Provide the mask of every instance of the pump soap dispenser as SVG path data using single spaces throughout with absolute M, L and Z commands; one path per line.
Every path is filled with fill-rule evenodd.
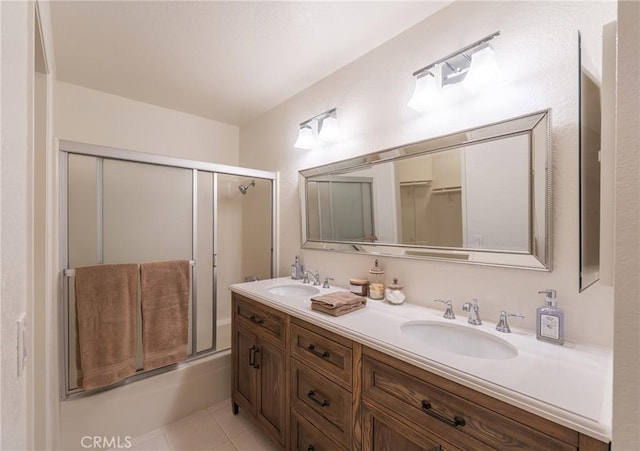
M 545 295 L 545 305 L 538 308 L 536 318 L 536 338 L 539 340 L 561 345 L 564 343 L 564 312 L 557 307 L 557 294 L 556 290 L 550 289 L 538 292 Z

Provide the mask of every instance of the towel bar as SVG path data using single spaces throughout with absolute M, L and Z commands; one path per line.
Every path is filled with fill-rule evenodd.
M 67 268 L 63 270 L 63 275 L 66 277 L 74 277 L 75 275 L 75 269 L 73 268 Z M 191 266 L 195 266 L 196 264 L 195 260 L 190 260 L 189 262 Z

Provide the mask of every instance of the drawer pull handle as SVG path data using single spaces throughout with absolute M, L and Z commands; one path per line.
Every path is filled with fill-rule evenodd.
M 452 420 L 437 412 L 432 410 L 431 411 L 432 407 L 430 402 L 426 400 L 422 400 L 422 409 L 425 413 L 434 418 L 440 421 L 453 427 L 464 426 L 466 423 L 463 417 L 455 416 L 453 420 Z
M 315 349 L 315 345 L 313 344 L 309 344 L 307 348 L 308 351 L 321 358 L 328 358 L 330 355 L 328 351 L 320 352 Z
M 255 347 L 254 354 L 254 361 L 252 365 L 253 368 L 258 369 L 260 368 L 260 364 L 256 361 L 256 355 L 260 353 L 261 351 L 260 347 Z
M 315 449 L 313 445 L 309 445 L 306 451 L 314 451 Z
M 321 401 L 315 397 L 315 393 L 313 390 L 309 390 L 307 394 L 308 398 L 310 398 L 310 399 L 321 407 L 327 407 L 331 404 L 330 403 L 329 401 L 325 399 L 326 400 Z
M 254 367 L 255 363 L 255 352 L 256 348 L 257 347 L 253 346 L 249 349 L 249 366 Z
M 255 315 L 251 315 L 249 318 L 251 321 L 257 324 L 261 324 L 260 325 L 264 323 L 264 321 L 262 318 L 258 317 Z

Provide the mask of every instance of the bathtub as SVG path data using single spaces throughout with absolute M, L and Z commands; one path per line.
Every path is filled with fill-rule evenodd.
M 135 437 L 167 424 L 230 397 L 231 377 L 231 353 L 229 348 L 209 356 L 180 365 L 174 370 L 85 397 L 60 402 L 59 433 L 55 449 L 76 450 L 84 450 L 90 441 L 87 437 L 105 437 L 126 445 L 126 437 Z M 231 320 L 222 320 L 219 325 L 220 348 L 223 337 L 231 338 Z

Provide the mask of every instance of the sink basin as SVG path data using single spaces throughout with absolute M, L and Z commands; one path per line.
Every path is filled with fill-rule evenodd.
M 273 286 L 267 289 L 268 293 L 281 296 L 296 297 L 306 297 L 315 295 L 320 292 L 317 288 L 310 286 L 305 285 L 289 284 L 279 285 Z
M 402 332 L 408 336 L 421 341 L 427 345 L 447 352 L 464 356 L 485 359 L 508 359 L 515 358 L 518 354 L 517 349 L 506 341 L 485 332 L 472 328 L 476 326 L 464 326 L 456 324 L 448 324 L 440 322 L 420 321 L 411 321 L 401 325 Z

